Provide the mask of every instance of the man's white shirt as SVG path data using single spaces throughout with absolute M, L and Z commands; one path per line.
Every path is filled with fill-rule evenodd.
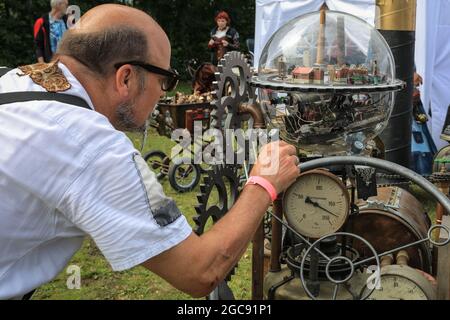
M 166 197 L 155 176 L 125 134 L 115 130 L 106 117 L 94 111 L 54 101 L 33 101 L 0 105 L 0 300 L 21 296 L 47 282 L 51 281 L 66 265 L 81 245 L 86 234 L 91 236 L 114 270 L 124 270 L 142 263 L 186 239 L 193 231 L 172 200 Z M 0 93 L 20 91 L 46 91 L 27 76 L 19 77 L 17 68 L 0 78 Z M 72 87 L 64 93 L 80 96 L 94 109 L 87 93 L 78 81 L 63 64 L 58 63 Z

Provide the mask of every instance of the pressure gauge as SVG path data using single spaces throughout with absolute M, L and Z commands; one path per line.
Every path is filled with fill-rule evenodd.
M 349 195 L 345 186 L 338 177 L 324 170 L 313 170 L 304 173 L 288 188 L 284 195 L 283 202 L 283 209 L 287 222 L 299 233 L 307 237 L 314 238 L 318 238 L 336 232 L 342 227 L 346 220 L 349 212 Z
M 431 282 L 422 271 L 412 268 L 406 265 L 389 265 L 382 268 L 380 278 L 381 282 L 380 287 L 375 289 L 372 294 L 368 298 L 368 300 L 432 300 L 436 298 L 436 290 Z

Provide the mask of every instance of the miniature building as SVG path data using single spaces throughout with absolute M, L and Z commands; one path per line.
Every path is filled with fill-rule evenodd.
M 303 54 L 303 65 L 306 67 L 311 67 L 311 56 L 309 51 L 307 50 L 305 50 Z
M 345 65 L 340 68 L 337 68 L 335 74 L 335 83 L 343 84 L 347 84 L 347 80 L 349 73 L 349 68 Z
M 381 82 L 381 78 L 379 74 L 379 70 L 377 60 L 373 60 L 372 64 L 371 73 L 372 73 L 369 77 L 369 82 L 372 84 L 377 85 Z
M 287 72 L 286 59 L 284 55 L 281 55 L 278 59 L 278 73 L 280 78 L 282 79 L 286 78 Z
M 336 73 L 336 69 L 334 65 L 328 65 L 327 68 L 329 76 L 329 82 L 332 83 L 335 81 Z
M 374 76 L 378 76 L 378 65 L 377 60 L 373 60 L 372 65 L 372 73 Z
M 317 84 L 323 84 L 324 82 L 324 72 L 323 68 L 319 67 L 314 67 L 314 83 Z
M 358 78 L 359 79 L 355 80 L 355 84 L 367 84 L 368 80 L 368 72 L 367 68 L 363 65 L 362 65 L 357 68 L 357 72 Z
M 296 82 L 306 84 L 312 84 L 314 80 L 314 69 L 309 67 L 297 67 L 292 71 L 292 75 L 295 83 Z
M 348 75 L 348 79 L 350 83 L 350 84 L 357 85 L 361 85 L 365 83 L 366 82 L 367 74 L 367 70 L 365 70 L 360 66 L 352 65 L 349 70 Z
M 356 75 L 356 65 L 350 65 L 350 66 L 348 70 L 347 78 L 351 80 L 354 75 L 355 73 Z

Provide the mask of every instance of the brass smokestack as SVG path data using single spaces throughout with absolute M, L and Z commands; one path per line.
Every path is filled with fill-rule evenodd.
M 407 167 L 410 166 L 411 151 L 412 119 L 412 98 L 413 88 L 415 36 L 416 14 L 416 0 L 377 0 L 377 17 L 376 22 L 377 28 L 384 37 L 391 48 L 396 64 L 396 77 L 406 82 L 408 87 L 397 93 L 395 105 L 390 119 L 388 125 L 380 137 L 385 146 L 385 159 Z
M 376 24 L 377 29 L 385 30 L 406 31 L 415 31 L 416 25 L 416 0 L 376 0 L 377 7 L 377 11 Z

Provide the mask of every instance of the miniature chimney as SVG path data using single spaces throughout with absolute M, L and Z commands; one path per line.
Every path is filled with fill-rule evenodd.
M 321 8 L 320 11 L 320 22 L 319 33 L 318 46 L 317 51 L 316 64 L 322 65 L 323 63 L 324 54 L 325 42 L 325 36 L 326 16 L 326 10 L 328 10 L 328 6 L 324 3 Z

